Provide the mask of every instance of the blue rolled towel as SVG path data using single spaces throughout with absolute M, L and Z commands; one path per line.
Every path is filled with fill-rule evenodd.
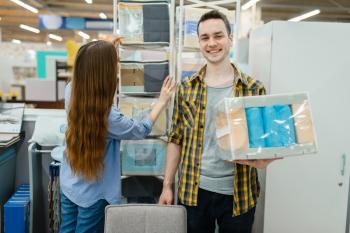
M 248 127 L 249 139 L 250 148 L 254 148 L 265 147 L 264 132 L 263 124 L 263 120 L 262 116 L 261 109 L 260 107 L 250 107 L 252 108 L 247 108 L 245 109 Z
M 291 108 L 289 105 L 276 105 L 274 107 L 277 113 L 278 117 L 279 124 L 278 131 L 281 145 L 287 147 L 296 143 L 294 120 L 292 117 L 292 113 Z
M 274 107 L 275 106 L 266 106 L 265 108 L 264 106 L 262 110 L 263 116 L 265 137 L 265 143 L 267 147 L 278 147 L 282 146 L 282 145 L 279 138 L 280 137 L 279 132 L 279 124 L 278 115 Z

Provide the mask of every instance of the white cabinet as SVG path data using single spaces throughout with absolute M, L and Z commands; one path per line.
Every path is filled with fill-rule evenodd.
M 249 63 L 251 68 L 253 77 L 262 81 L 266 84 L 269 93 L 273 94 L 305 91 L 309 92 L 312 111 L 319 144 L 319 150 L 317 154 L 284 159 L 273 163 L 266 169 L 266 177 L 263 233 L 309 233 L 313 232 L 322 233 L 344 233 L 347 227 L 347 217 L 349 182 L 350 144 L 350 24 L 341 23 L 291 22 L 271 22 L 257 29 L 251 34 L 250 43 Z

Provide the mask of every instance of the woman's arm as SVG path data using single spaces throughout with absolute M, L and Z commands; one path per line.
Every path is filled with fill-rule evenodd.
M 118 139 L 142 139 L 148 135 L 151 131 L 153 123 L 155 122 L 162 111 L 166 106 L 168 102 L 175 90 L 175 82 L 168 76 L 163 83 L 159 99 L 153 108 L 149 116 L 144 119 L 140 121 L 133 120 L 133 119 L 125 116 L 118 110 L 113 106 L 109 117 L 109 136 Z

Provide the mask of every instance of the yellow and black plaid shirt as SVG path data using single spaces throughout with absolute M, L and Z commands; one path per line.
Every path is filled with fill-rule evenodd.
M 204 66 L 199 72 L 190 77 L 183 80 L 179 86 L 175 100 L 172 121 L 172 125 L 168 141 L 177 144 L 181 146 L 181 154 L 180 173 L 178 193 L 179 199 L 181 203 L 189 206 L 197 206 L 197 201 L 203 141 L 206 105 L 206 85 L 204 81 L 206 66 Z M 233 217 L 245 213 L 256 205 L 260 190 L 257 173 L 257 169 L 244 165 L 234 164 L 234 172 Z M 265 89 L 262 83 L 240 72 L 233 63 L 234 72 L 234 81 L 233 92 L 235 97 L 242 96 L 265 95 Z

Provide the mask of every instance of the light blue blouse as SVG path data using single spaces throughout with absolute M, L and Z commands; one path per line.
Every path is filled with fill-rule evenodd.
M 95 204 L 99 199 L 104 199 L 111 204 L 119 204 L 121 196 L 121 180 L 120 157 L 120 143 L 122 139 L 142 139 L 148 135 L 151 131 L 153 123 L 150 119 L 145 119 L 141 121 L 136 121 L 125 116 L 114 106 L 112 106 L 108 121 L 108 135 L 106 140 L 104 164 L 104 169 L 102 177 L 95 182 L 88 182 L 82 177 L 74 175 L 65 156 L 61 164 L 60 175 L 60 186 L 62 191 L 71 201 L 80 206 L 85 208 Z M 65 108 L 68 109 L 68 105 L 71 93 L 71 84 L 68 84 L 65 91 Z

